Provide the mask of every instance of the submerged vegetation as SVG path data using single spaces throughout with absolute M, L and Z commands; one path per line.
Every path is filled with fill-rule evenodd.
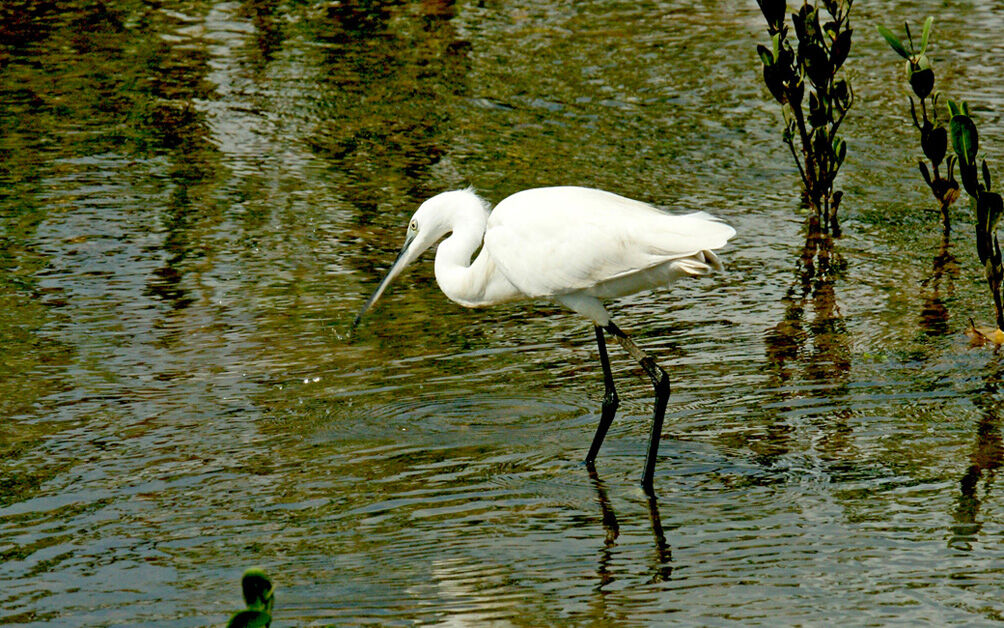
M 923 152 L 931 163 L 930 170 L 922 159 L 919 163 L 919 168 L 926 183 L 939 203 L 945 236 L 951 231 L 949 208 L 959 196 L 959 185 L 954 176 L 954 165 L 958 164 L 963 187 L 970 197 L 974 217 L 977 255 L 981 263 L 994 306 L 996 329 L 982 331 L 972 322 L 970 332 L 982 340 L 988 340 L 998 345 L 1004 343 L 1004 306 L 1001 289 L 1004 278 L 1004 265 L 995 229 L 1004 211 L 1004 202 L 999 194 L 992 191 L 992 179 L 986 160 L 979 155 L 979 135 L 966 102 L 957 103 L 949 99 L 947 104 L 949 128 L 945 128 L 938 116 L 939 93 L 934 91 L 935 74 L 927 53 L 934 17 L 928 17 L 923 25 L 919 49 L 915 45 L 908 24 L 904 24 L 906 44 L 886 27 L 878 25 L 878 31 L 893 50 L 905 60 L 906 75 L 920 106 L 920 117 L 913 97 L 909 98 L 913 123 L 920 133 Z M 943 178 L 939 167 L 944 160 L 946 174 Z M 950 137 L 953 154 L 946 157 Z
M 782 138 L 795 161 L 803 187 L 803 197 L 809 209 L 807 241 L 800 262 L 803 274 L 821 272 L 819 279 L 832 281 L 831 271 L 841 266 L 830 239 L 841 234 L 837 215 L 843 192 L 833 189 L 836 176 L 847 155 L 847 145 L 837 132 L 854 100 L 853 90 L 841 71 L 849 53 L 853 31 L 848 20 L 853 0 L 804 0 L 798 11 L 790 14 L 796 41 L 790 40 L 786 0 L 757 0 L 771 38 L 770 46 L 757 45 L 757 52 L 762 64 L 763 79 L 772 97 L 781 105 L 785 123 Z M 975 217 L 977 253 L 995 306 L 996 330 L 985 332 L 971 324 L 971 332 L 998 345 L 1004 344 L 1004 303 L 1001 293 L 1004 268 L 995 228 L 1004 212 L 1002 197 L 992 190 L 991 175 L 984 159 L 978 169 L 978 134 L 967 105 L 948 101 L 949 129 L 938 113 L 940 94 L 934 90 L 935 74 L 927 54 L 934 17 L 925 19 L 918 47 L 906 23 L 905 42 L 883 25 L 877 29 L 893 51 L 905 60 L 906 76 L 913 94 L 908 97 L 914 126 L 918 130 L 924 157 L 917 167 L 939 205 L 944 237 L 940 259 L 953 260 L 948 250 L 951 225 L 950 208 L 960 195 L 960 186 L 954 175 L 958 164 L 963 186 L 970 196 Z M 819 255 L 819 269 L 812 261 Z M 949 154 L 950 139 L 954 154 Z
M 253 567 L 247 569 L 243 574 L 241 583 L 243 595 L 247 608 L 234 614 L 227 624 L 227 628 L 267 628 L 271 625 L 272 611 L 274 600 L 274 585 L 264 571 L 259 568 Z
M 771 42 L 770 47 L 758 45 L 757 52 L 763 64 L 763 79 L 772 96 L 781 104 L 785 122 L 783 141 L 789 148 L 800 174 L 805 199 L 810 209 L 809 231 L 840 235 L 837 214 L 843 192 L 834 189 L 835 178 L 846 157 L 846 142 L 838 135 L 838 131 L 854 99 L 850 83 L 842 76 L 841 69 L 850 51 L 853 30 L 849 21 L 852 0 L 822 0 L 823 9 L 806 1 L 791 18 L 797 41 L 796 46 L 792 46 L 786 21 L 786 0 L 756 0 L 766 20 Z
M 992 191 L 992 179 L 986 160 L 980 159 L 978 132 L 966 102 L 958 103 L 949 100 L 948 105 L 952 117 L 950 123 L 952 147 L 958 159 L 961 179 L 964 188 L 971 198 L 971 206 L 974 210 L 977 254 L 984 269 L 986 281 L 994 304 L 996 319 L 996 329 L 989 333 L 978 332 L 998 345 L 1004 339 L 1004 305 L 1002 301 L 1001 288 L 1004 281 L 1004 264 L 996 232 L 997 226 L 1004 212 L 1004 202 L 1000 194 Z M 977 174 L 979 160 L 982 178 Z
M 959 185 L 954 176 L 955 155 L 950 155 L 945 159 L 948 142 L 948 133 L 938 116 L 939 93 L 934 91 L 935 75 L 930 61 L 926 54 L 934 18 L 929 16 L 923 26 L 919 51 L 915 48 L 908 24 L 904 24 L 908 47 L 885 26 L 878 26 L 879 32 L 897 54 L 906 60 L 906 75 L 912 91 L 917 97 L 920 108 L 920 116 L 917 115 L 917 103 L 909 96 L 911 114 L 914 125 L 919 132 L 923 152 L 931 164 L 929 169 L 924 160 L 919 160 L 919 168 L 926 183 L 939 204 L 943 227 L 946 234 L 950 231 L 950 221 L 949 208 L 959 196 Z M 942 176 L 941 166 L 943 161 L 946 175 Z

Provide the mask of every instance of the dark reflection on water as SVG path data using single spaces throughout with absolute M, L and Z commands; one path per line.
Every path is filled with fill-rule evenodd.
M 943 238 L 912 156 L 889 147 L 916 145 L 899 92 L 887 88 L 901 76 L 883 41 L 855 29 L 857 113 L 845 123 L 851 155 L 843 173 L 844 238 L 806 241 L 792 167 L 779 139 L 780 117 L 757 79 L 755 45 L 764 35 L 756 3 L 515 3 L 442 1 L 25 2 L 0 3 L 0 473 L 0 621 L 18 625 L 220 625 L 240 603 L 237 582 L 244 567 L 260 563 L 279 583 L 277 621 L 285 625 L 374 623 L 515 624 L 983 623 L 1001 618 L 1001 508 L 993 483 L 1002 458 L 998 357 L 967 345 L 964 327 L 990 319 L 968 228 Z M 613 303 L 616 318 L 670 370 L 673 387 L 652 499 L 635 487 L 650 419 L 650 388 L 627 357 L 612 354 L 622 405 L 594 469 L 581 464 L 598 416 L 603 384 L 590 327 L 545 302 L 466 312 L 441 297 L 426 259 L 401 280 L 350 342 L 347 325 L 400 246 L 406 218 L 423 198 L 470 183 L 493 202 L 521 188 L 557 183 L 593 185 L 678 209 L 705 209 L 728 220 L 741 234 L 725 253 L 728 274 Z M 950 92 L 966 83 L 990 148 L 1001 127 L 993 45 L 1001 19 L 993 7 L 965 7 L 942 17 L 942 7 L 893 2 L 855 6 L 859 25 L 937 14 L 935 60 Z
M 952 548 L 971 551 L 974 543 L 978 542 L 983 526 L 979 515 L 983 501 L 990 497 L 990 490 L 996 471 L 1004 461 L 1004 442 L 1002 438 L 999 411 L 999 384 L 1001 380 L 1001 366 L 996 359 L 992 371 L 987 377 L 987 384 L 975 393 L 973 401 L 981 413 L 976 429 L 976 439 L 970 455 L 970 464 L 960 482 L 960 489 L 949 544 Z M 980 495 L 980 480 L 984 480 L 984 497 Z
M 952 246 L 948 234 L 944 234 L 939 250 L 932 260 L 930 276 L 923 280 L 921 284 L 925 291 L 922 309 L 918 322 L 921 328 L 928 334 L 932 336 L 939 336 L 948 334 L 950 330 L 949 322 L 950 313 L 945 303 L 946 299 L 951 299 L 954 295 L 955 280 L 959 275 L 959 262 L 951 250 Z M 943 288 L 943 283 L 948 286 Z M 946 294 L 942 294 L 943 289 Z
M 847 396 L 851 372 L 851 353 L 846 325 L 841 315 L 836 288 L 843 275 L 844 262 L 831 235 L 810 232 L 796 262 L 795 277 L 781 301 L 784 306 L 783 319 L 766 332 L 765 339 L 767 363 L 769 367 L 767 386 L 776 393 L 771 405 L 780 412 L 764 439 L 754 447 L 762 464 L 771 466 L 791 451 L 790 425 L 783 417 L 785 413 L 799 412 L 799 408 L 807 399 L 818 398 L 827 408 L 828 417 L 825 436 L 822 442 L 823 449 L 841 458 L 845 434 L 850 430 L 845 420 L 852 411 L 840 401 Z
M 454 2 L 430 0 L 410 7 L 418 14 L 400 31 L 392 23 L 404 7 L 399 1 L 331 4 L 308 23 L 315 40 L 326 44 L 322 62 L 335 70 L 324 76 L 319 87 L 323 96 L 315 112 L 317 126 L 309 140 L 313 151 L 348 175 L 348 180 L 340 191 L 355 208 L 355 220 L 364 225 L 373 222 L 388 199 L 388 189 L 395 189 L 411 202 L 431 196 L 437 189 L 429 186 L 431 169 L 443 159 L 452 138 L 450 112 L 441 105 L 443 97 L 464 97 L 470 43 L 458 38 L 451 21 L 455 13 Z
M 597 572 L 601 580 L 596 590 L 600 591 L 613 581 L 615 577 L 608 568 L 612 550 L 620 533 L 620 527 L 614 510 L 611 504 L 606 486 L 599 477 L 594 467 L 590 466 L 588 472 L 597 493 L 597 501 L 600 507 L 603 528 L 606 534 Z M 672 551 L 667 542 L 661 519 L 657 497 L 653 494 L 647 496 L 647 503 L 654 541 L 654 550 L 651 565 L 651 583 L 668 580 L 672 574 Z

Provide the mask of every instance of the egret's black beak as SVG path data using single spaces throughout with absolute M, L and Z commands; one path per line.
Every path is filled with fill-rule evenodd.
M 400 252 L 384 278 L 373 293 L 368 299 L 355 318 L 352 325 L 353 329 L 358 326 L 363 315 L 370 310 L 386 289 L 393 279 L 397 277 L 400 273 L 412 260 L 413 255 L 409 255 L 410 246 L 414 239 L 414 232 L 410 232 Z

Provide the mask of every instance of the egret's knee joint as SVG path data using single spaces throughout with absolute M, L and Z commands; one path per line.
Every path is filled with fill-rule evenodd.
M 670 393 L 670 383 L 668 375 L 663 371 L 660 376 L 658 380 L 655 384 L 655 391 L 659 394 L 668 396 Z

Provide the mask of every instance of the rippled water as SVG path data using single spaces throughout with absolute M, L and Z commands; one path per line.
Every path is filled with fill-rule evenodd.
M 850 60 L 858 101 L 845 124 L 850 158 L 841 177 L 844 236 L 835 243 L 831 271 L 803 279 L 798 260 L 804 243 L 795 174 L 779 137 L 779 113 L 759 81 L 755 44 L 766 38 L 755 2 L 332 2 L 42 2 L 15 0 L 0 8 L 0 620 L 22 625 L 218 625 L 241 606 L 238 581 L 244 567 L 261 564 L 277 581 L 276 624 L 784 624 L 985 623 L 1003 618 L 1002 504 L 993 483 L 1002 460 L 1000 355 L 967 345 L 967 319 L 993 320 L 962 203 L 950 242 L 942 243 L 936 209 L 914 167 L 920 149 L 909 123 L 899 64 L 872 26 L 937 15 L 932 52 L 941 90 L 972 101 L 992 166 L 1004 155 L 999 7 L 967 2 L 885 2 L 854 5 L 855 43 Z M 614 317 L 670 370 L 673 387 L 651 501 L 637 487 L 649 422 L 650 387 L 626 357 L 612 349 L 622 403 L 593 475 L 581 464 L 598 418 L 602 383 L 591 326 L 545 302 L 465 311 L 439 294 L 428 258 L 396 284 L 351 340 L 347 325 L 400 247 L 406 219 L 423 198 L 469 183 L 494 202 L 524 187 L 561 183 L 598 186 L 668 207 L 709 210 L 740 232 L 724 254 L 729 273 L 622 300 Z

